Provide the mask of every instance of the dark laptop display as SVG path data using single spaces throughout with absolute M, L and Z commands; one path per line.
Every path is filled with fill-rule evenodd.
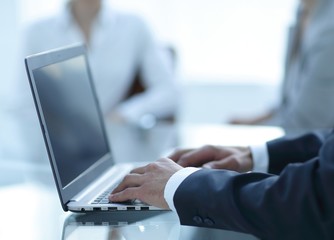
M 57 63 L 49 65 L 33 70 L 35 86 L 39 94 L 39 99 L 44 115 L 46 129 L 48 133 L 50 142 L 52 145 L 52 154 L 57 164 L 61 182 L 63 188 L 73 181 L 97 162 L 109 153 L 108 145 L 103 132 L 100 118 L 95 105 L 93 93 L 90 86 L 89 75 L 85 66 L 85 60 L 83 56 L 78 57 Z

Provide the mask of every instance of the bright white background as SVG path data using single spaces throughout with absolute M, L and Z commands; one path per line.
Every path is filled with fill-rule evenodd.
M 176 48 L 179 55 L 180 72 L 184 81 L 217 81 L 268 82 L 275 83 L 280 80 L 285 46 L 286 29 L 292 20 L 296 0 L 159 0 L 106 0 L 118 7 L 134 11 L 142 15 L 146 18 L 161 40 L 173 44 Z M 51 12 L 65 0 L 18 0 L 17 13 L 19 23 L 26 22 L 39 16 Z

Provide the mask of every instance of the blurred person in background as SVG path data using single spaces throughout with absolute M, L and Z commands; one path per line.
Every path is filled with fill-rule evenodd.
M 285 65 L 285 71 L 282 86 L 280 104 L 262 115 L 256 117 L 236 118 L 229 122 L 233 124 L 252 125 L 271 125 L 283 127 L 287 135 L 293 135 L 300 134 L 315 129 L 321 129 L 332 128 L 334 125 L 334 70 L 333 66 L 334 58 L 334 8 L 331 0 L 300 0 L 295 23 L 289 30 L 288 44 Z
M 142 18 L 134 14 L 115 9 L 103 0 L 67 0 L 62 8 L 55 15 L 37 20 L 25 27 L 21 37 L 20 72 L 15 84 L 15 107 L 18 114 L 19 123 L 28 154 L 34 158 L 38 158 L 36 150 L 41 149 L 42 139 L 39 128 L 32 97 L 24 68 L 23 58 L 28 55 L 77 43 L 86 43 L 90 65 L 100 105 L 103 113 L 108 121 L 136 124 L 145 116 L 151 116 L 155 119 L 172 119 L 176 110 L 177 102 L 175 96 L 177 89 L 176 79 L 171 52 L 164 46 L 157 41 L 147 24 Z

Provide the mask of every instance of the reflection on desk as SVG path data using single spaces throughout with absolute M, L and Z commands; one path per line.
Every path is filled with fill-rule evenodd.
M 216 240 L 220 239 L 229 240 L 256 240 L 256 238 L 250 235 L 241 233 L 216 229 L 200 228 L 185 226 L 181 226 L 178 218 L 176 214 L 171 212 L 160 211 L 162 212 L 123 212 L 83 214 L 72 214 L 65 219 L 63 229 L 62 240 L 83 240 L 87 239 L 116 240 L 179 240 Z
M 172 240 L 179 239 L 180 230 L 180 226 L 177 215 L 170 212 L 117 212 L 107 213 L 99 212 L 101 213 L 85 214 L 72 214 L 64 221 L 64 225 L 62 239 L 65 240 L 88 239 L 122 240 L 128 239 L 145 240 L 156 239 L 158 238 L 162 240 Z
M 52 240 L 60 239 L 61 235 L 61 225 L 67 213 L 63 212 L 59 203 L 59 200 L 54 186 L 47 186 L 29 182 L 7 186 L 0 187 L 0 204 L 1 208 L 0 227 L 0 240 L 14 239 L 37 240 L 47 239 Z

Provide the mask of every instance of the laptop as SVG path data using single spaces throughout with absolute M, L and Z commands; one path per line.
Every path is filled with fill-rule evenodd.
M 54 178 L 63 210 L 77 212 L 132 210 L 138 211 L 147 210 L 162 210 L 137 201 L 131 201 L 123 203 L 109 203 L 108 195 L 131 169 L 140 166 L 134 163 L 115 164 L 108 140 L 102 115 L 88 62 L 85 45 L 72 45 L 25 57 L 26 69 L 32 93 Z

